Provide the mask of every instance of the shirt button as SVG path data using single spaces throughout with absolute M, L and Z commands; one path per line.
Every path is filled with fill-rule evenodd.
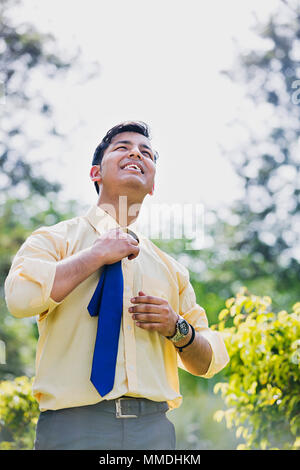
M 130 287 L 128 285 L 126 288 L 126 292 L 130 292 Z
M 127 327 L 128 330 L 131 330 L 131 326 L 129 324 Z

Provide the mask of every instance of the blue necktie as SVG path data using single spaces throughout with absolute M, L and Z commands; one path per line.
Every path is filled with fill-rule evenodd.
M 124 284 L 121 264 L 121 260 L 113 264 L 105 265 L 96 289 L 87 308 L 91 316 L 98 316 L 98 325 L 92 366 L 91 381 L 102 397 L 112 390 L 114 383 L 118 345 L 123 306 L 123 288 Z

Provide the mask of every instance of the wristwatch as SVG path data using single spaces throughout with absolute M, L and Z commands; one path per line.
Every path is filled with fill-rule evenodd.
M 173 342 L 176 342 L 184 338 L 188 335 L 189 331 L 189 324 L 184 318 L 179 315 L 178 314 L 178 319 L 176 323 L 176 330 L 174 335 L 172 336 L 165 336 Z

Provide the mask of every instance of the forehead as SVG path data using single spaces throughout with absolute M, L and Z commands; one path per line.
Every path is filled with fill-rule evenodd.
M 110 145 L 113 145 L 119 141 L 123 141 L 125 140 L 135 144 L 141 145 L 144 144 L 148 146 L 148 147 L 152 147 L 149 139 L 141 134 L 134 132 L 130 132 L 126 131 L 118 134 L 113 137 Z

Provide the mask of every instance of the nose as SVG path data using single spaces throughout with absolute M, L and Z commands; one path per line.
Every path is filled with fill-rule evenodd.
M 135 157 L 136 159 L 136 157 L 140 159 L 142 158 L 142 156 L 138 148 L 135 148 L 131 150 L 129 154 L 130 157 Z

